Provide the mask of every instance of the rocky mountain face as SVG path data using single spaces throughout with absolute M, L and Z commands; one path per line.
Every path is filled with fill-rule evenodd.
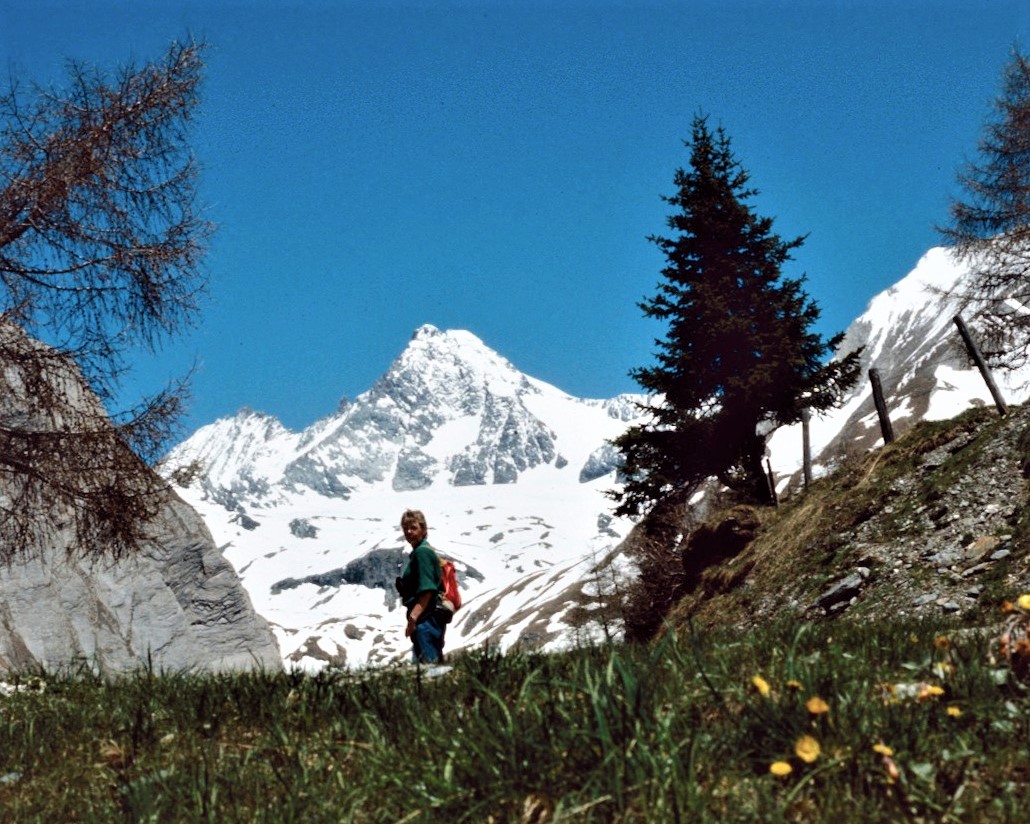
M 172 452 L 168 466 L 182 468 L 186 455 L 203 466 L 205 490 L 230 506 L 238 499 L 254 505 L 282 502 L 284 494 L 313 494 L 347 501 L 356 490 L 382 485 L 399 492 L 423 490 L 438 482 L 457 487 L 488 484 L 514 484 L 525 471 L 547 464 L 562 468 L 568 463 L 541 407 L 556 390 L 528 377 L 465 331 L 443 332 L 426 325 L 416 331 L 409 345 L 380 379 L 354 402 L 344 401 L 337 412 L 297 434 L 286 431 L 276 419 L 246 409 L 197 432 L 184 447 Z M 598 478 L 614 469 L 615 454 L 602 441 L 580 469 L 586 478 Z M 579 401 L 577 405 L 600 407 L 610 418 L 626 421 L 637 415 L 632 397 L 621 397 L 601 402 Z
M 48 522 L 58 526 L 34 545 L 21 546 L 13 561 L 0 565 L 0 671 L 86 669 L 111 675 L 149 666 L 156 671 L 211 671 L 282 668 L 280 653 L 266 621 L 257 615 L 233 568 L 216 547 L 201 517 L 166 486 L 138 554 L 113 560 L 106 551 L 83 552 L 72 526 L 76 516 L 66 505 L 49 503 Z M 16 356 L 0 370 L 0 427 L 60 433 L 88 421 L 104 421 L 102 407 L 71 366 L 52 370 L 54 396 L 62 398 L 65 405 L 40 415 L 28 391 L 18 351 L 46 350 L 13 328 L 5 325 L 3 353 Z M 0 476 L 0 499 L 5 510 L 19 495 L 17 472 Z
M 439 330 L 422 327 L 386 373 L 365 393 L 299 433 L 287 431 L 273 418 L 247 410 L 201 429 L 169 455 L 164 470 L 202 515 L 223 552 L 239 573 L 259 612 L 270 620 L 288 664 L 313 669 L 328 665 L 362 666 L 404 659 L 408 646 L 392 580 L 407 553 L 397 521 L 408 506 L 427 512 L 431 543 L 457 563 L 466 603 L 448 631 L 448 648 L 533 646 L 551 650 L 583 638 L 620 633 L 619 621 L 604 608 L 635 570 L 620 546 L 635 524 L 614 517 L 604 491 L 617 486 L 617 455 L 607 442 L 637 419 L 639 396 L 583 401 L 527 376 L 468 332 Z M 939 420 L 992 402 L 987 387 L 960 347 L 952 318 L 962 308 L 955 297 L 964 273 L 945 250 L 931 250 L 907 277 L 875 299 L 847 331 L 843 351 L 864 346 L 863 365 L 879 370 L 895 432 L 900 435 L 920 419 Z M 817 477 L 882 443 L 869 382 L 861 381 L 837 409 L 812 419 L 809 437 Z M 803 434 L 797 426 L 779 429 L 769 440 L 770 462 L 783 495 L 799 486 Z M 1010 404 L 1028 397 L 1026 374 L 997 375 Z
M 151 666 L 156 671 L 214 672 L 255 669 L 274 670 L 283 667 L 276 642 L 265 620 L 256 614 L 233 568 L 217 549 L 197 512 L 170 493 L 141 553 L 117 560 L 84 557 L 67 546 L 51 546 L 0 568 L 0 671 L 73 670 L 81 667 L 113 675 Z

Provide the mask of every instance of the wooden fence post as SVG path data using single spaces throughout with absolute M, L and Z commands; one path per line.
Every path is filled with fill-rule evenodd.
M 775 486 L 775 479 L 771 464 L 768 458 L 766 458 L 767 482 L 770 499 L 774 507 L 778 507 L 779 503 L 778 497 Z
M 885 444 L 891 444 L 894 440 L 894 435 L 892 426 L 883 396 L 883 392 L 878 369 L 874 368 L 870 368 L 868 373 L 872 385 L 873 397 L 879 419 L 881 431 Z
M 803 458 L 803 475 L 804 487 L 807 491 L 812 482 L 811 448 L 810 433 L 810 426 L 811 412 L 807 407 L 802 410 L 801 417 L 802 424 Z
M 1005 416 L 1008 410 L 1005 400 L 1000 392 L 986 363 L 960 315 L 955 315 L 954 320 L 967 350 L 974 361 L 990 391 L 1000 415 Z

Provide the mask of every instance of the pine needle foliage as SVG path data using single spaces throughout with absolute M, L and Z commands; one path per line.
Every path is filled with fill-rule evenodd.
M 1003 73 L 1002 90 L 993 102 L 993 112 L 986 124 L 978 149 L 978 159 L 966 165 L 957 176 L 966 196 L 954 201 L 951 208 L 952 225 L 941 229 L 962 260 L 970 267 L 971 276 L 964 298 L 988 308 L 987 322 L 977 324 L 985 348 L 997 365 L 1015 367 L 1025 364 L 1030 357 L 1030 316 L 1017 308 L 1030 306 L 1030 60 L 1016 49 Z
M 703 115 L 693 120 L 689 168 L 675 171 L 676 194 L 662 198 L 677 210 L 666 219 L 672 235 L 650 237 L 667 259 L 656 294 L 639 304 L 645 315 L 667 323 L 667 337 L 657 341 L 656 364 L 632 370 L 631 375 L 656 400 L 646 408 L 652 418 L 614 440 L 624 459 L 625 488 L 612 494 L 619 514 L 637 515 L 671 493 L 692 490 L 713 476 L 757 502 L 768 499 L 762 464 L 766 432 L 799 421 L 805 408 L 820 410 L 832 407 L 858 376 L 858 353 L 825 363 L 842 338 L 839 334 L 827 340 L 812 330 L 821 313 L 804 289 L 805 277 L 785 278 L 783 269 L 805 237 L 785 240 L 773 231 L 773 219 L 757 215 L 749 203 L 758 192 L 749 186 L 749 175 L 736 158 L 724 129 L 711 129 Z

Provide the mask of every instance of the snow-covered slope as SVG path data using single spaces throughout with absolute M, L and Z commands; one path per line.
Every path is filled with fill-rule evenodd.
M 633 524 L 611 516 L 611 503 L 603 493 L 617 484 L 615 451 L 605 443 L 635 421 L 641 396 L 582 401 L 525 375 L 469 333 L 424 326 L 371 389 L 298 434 L 285 430 L 276 419 L 247 410 L 201 429 L 169 455 L 165 472 L 180 483 L 182 495 L 198 509 L 245 585 L 257 610 L 272 623 L 287 663 L 315 669 L 328 662 L 355 667 L 403 658 L 409 646 L 392 583 L 406 552 L 398 522 L 404 508 L 421 508 L 429 519 L 431 543 L 457 563 L 466 603 L 448 632 L 448 649 L 494 644 L 503 649 L 519 644 L 552 649 L 613 628 L 595 596 L 597 589 L 612 586 L 627 565 L 617 548 Z M 878 368 L 896 433 L 920 419 L 949 417 L 974 404 L 991 404 L 990 393 L 963 351 L 953 322 L 963 271 L 943 248 L 929 251 L 907 277 L 877 297 L 847 331 L 842 351 L 864 346 L 863 379 L 839 409 L 813 419 L 810 430 L 817 471 L 882 442 L 866 370 Z M 801 468 L 803 435 L 797 426 L 778 430 L 769 441 L 771 463 L 783 486 Z M 1010 403 L 1028 398 L 1027 374 L 996 375 Z
M 966 270 L 946 248 L 929 250 L 906 277 L 872 299 L 865 312 L 848 327 L 840 349 L 843 354 L 864 346 L 861 379 L 840 408 L 812 418 L 810 426 L 811 447 L 817 474 L 850 455 L 857 455 L 883 442 L 867 371 L 875 367 L 879 373 L 892 426 L 896 436 L 920 420 L 939 420 L 950 418 L 973 405 L 995 405 L 989 390 L 962 343 L 953 318 L 958 314 L 975 330 L 983 310 L 963 303 L 961 298 Z M 799 425 L 781 428 L 769 439 L 771 465 L 782 482 L 801 469 L 803 436 Z M 1030 372 L 994 370 L 992 374 L 1007 403 L 1021 403 L 1030 398 Z
M 571 624 L 593 632 L 584 622 L 593 606 L 582 588 L 599 585 L 591 572 L 628 533 L 630 522 L 612 518 L 604 490 L 614 486 L 615 454 L 606 444 L 637 415 L 633 397 L 582 401 L 525 375 L 469 333 L 424 327 L 370 390 L 300 433 L 287 432 L 275 419 L 247 410 L 201 429 L 169 455 L 165 471 L 186 484 L 179 492 L 199 510 L 253 597 L 257 610 L 273 623 L 286 660 L 311 668 L 329 662 L 353 666 L 390 661 L 409 649 L 392 583 L 406 552 L 398 522 L 404 508 L 422 508 L 430 523 L 430 542 L 457 563 L 466 603 L 448 632 L 449 649 L 492 643 L 506 648 L 518 642 L 554 646 L 572 641 Z

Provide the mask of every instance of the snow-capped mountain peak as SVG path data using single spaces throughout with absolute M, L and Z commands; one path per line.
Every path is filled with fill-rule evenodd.
M 879 374 L 889 417 L 896 435 L 920 421 L 951 418 L 973 405 L 993 405 L 992 395 L 962 342 L 953 319 L 960 313 L 974 329 L 986 310 L 963 299 L 969 270 L 946 248 L 936 247 L 924 254 L 910 273 L 870 301 L 865 311 L 848 327 L 840 348 L 841 354 L 863 348 L 861 378 L 839 407 L 812 418 L 810 435 L 813 455 L 822 469 L 883 443 L 868 373 L 874 367 Z M 784 482 L 801 468 L 802 458 L 800 425 L 779 429 L 770 441 L 773 468 Z M 1010 403 L 1020 403 L 1030 396 L 1030 372 L 998 370 L 992 375 Z
M 504 358 L 488 347 L 472 333 L 462 330 L 442 331 L 431 325 L 424 325 L 415 332 L 408 346 L 391 366 L 382 380 L 392 384 L 407 380 L 411 380 L 411 389 L 417 403 L 418 396 L 428 397 L 458 413 L 466 411 L 470 392 L 476 392 L 479 400 L 488 393 L 498 397 L 511 397 L 531 390 L 529 379 Z
M 307 488 L 324 495 L 346 498 L 356 489 L 389 481 L 395 490 L 423 489 L 438 480 L 457 485 L 515 482 L 522 471 L 559 460 L 560 450 L 555 429 L 542 418 L 556 406 L 583 404 L 544 382 L 530 379 L 468 331 L 441 331 L 427 324 L 417 330 L 406 348 L 368 391 L 298 434 L 288 433 L 275 419 L 246 410 L 202 429 L 170 455 L 170 466 L 198 459 L 206 465 L 209 482 L 232 490 L 235 480 L 244 476 L 248 490 L 285 484 L 295 490 Z
M 522 373 L 470 332 L 426 326 L 419 328 L 401 353 L 369 390 L 299 433 L 288 432 L 274 419 L 246 410 L 202 429 L 172 452 L 165 461 L 167 475 L 187 479 L 181 494 L 199 510 L 241 576 L 259 611 L 272 622 L 288 662 L 314 668 L 328 662 L 356 665 L 390 660 L 407 647 L 392 582 L 406 553 L 397 520 L 405 508 L 423 508 L 430 522 L 430 541 L 457 563 L 467 602 L 449 632 L 454 647 L 489 642 L 509 644 L 528 637 L 559 643 L 564 636 L 563 611 L 582 611 L 584 579 L 627 533 L 632 524 L 613 519 L 604 491 L 614 485 L 617 455 L 608 442 L 634 420 L 640 395 L 583 401 Z M 511 612 L 525 612 L 521 626 L 511 626 Z

